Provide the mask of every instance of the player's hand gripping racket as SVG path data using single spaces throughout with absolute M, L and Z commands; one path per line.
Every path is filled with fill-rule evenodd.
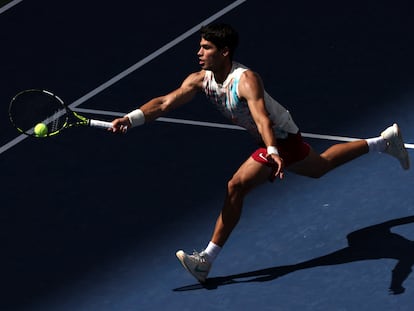
M 24 134 L 35 137 L 50 137 L 60 133 L 63 129 L 75 126 L 89 126 L 99 128 L 108 129 L 112 127 L 112 123 L 104 121 L 89 119 L 73 111 L 57 96 L 49 91 L 36 89 L 30 89 L 18 93 L 11 101 L 9 108 L 9 116 L 12 123 L 18 131 Z

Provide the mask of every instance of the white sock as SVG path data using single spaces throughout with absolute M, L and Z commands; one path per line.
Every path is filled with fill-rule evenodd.
M 387 143 L 385 139 L 381 136 L 378 137 L 366 139 L 369 149 L 370 152 L 382 152 L 386 149 L 387 145 Z
M 207 247 L 203 252 L 206 256 L 209 262 L 212 263 L 216 258 L 220 252 L 221 251 L 221 247 L 214 243 L 210 241 Z

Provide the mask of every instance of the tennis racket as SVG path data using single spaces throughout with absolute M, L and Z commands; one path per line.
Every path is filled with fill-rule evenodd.
M 62 99 L 49 91 L 37 89 L 29 89 L 21 92 L 14 96 L 11 101 L 9 107 L 9 117 L 11 122 L 18 131 L 29 136 L 40 138 L 55 136 L 65 129 L 76 126 L 87 126 L 105 129 L 112 128 L 112 123 L 104 121 L 89 119 L 73 111 L 64 103 Z

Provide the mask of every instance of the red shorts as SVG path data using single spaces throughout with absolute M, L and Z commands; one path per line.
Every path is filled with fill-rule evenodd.
M 277 147 L 280 157 L 283 159 L 285 167 L 287 167 L 294 163 L 302 160 L 307 157 L 310 151 L 310 145 L 303 141 L 300 131 L 296 134 L 289 133 L 287 139 L 278 139 L 276 147 Z M 271 167 L 275 167 L 277 165 L 275 163 L 268 161 L 266 157 L 267 153 L 267 148 L 258 148 L 251 156 L 254 160 L 258 162 Z

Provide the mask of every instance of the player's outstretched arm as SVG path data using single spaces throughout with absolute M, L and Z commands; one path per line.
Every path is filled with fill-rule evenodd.
M 164 96 L 156 97 L 146 103 L 139 108 L 132 111 L 123 117 L 112 120 L 112 132 L 120 132 L 125 133 L 127 129 L 148 123 L 163 115 L 192 100 L 197 92 L 201 89 L 204 72 L 203 71 L 191 74 L 183 81 L 180 87 Z

